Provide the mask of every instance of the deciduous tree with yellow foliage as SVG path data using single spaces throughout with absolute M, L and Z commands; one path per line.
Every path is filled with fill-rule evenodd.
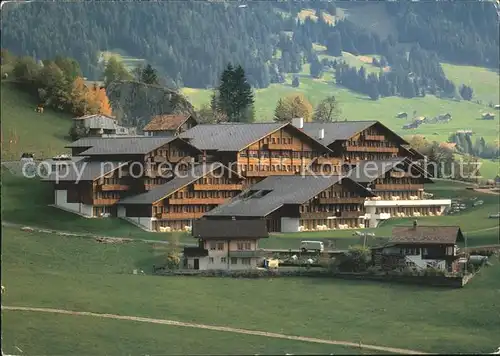
M 297 118 L 302 117 L 306 122 L 311 120 L 313 113 L 313 108 L 311 104 L 306 97 L 302 94 L 293 94 L 279 100 L 275 110 L 275 114 L 274 121 L 279 122 L 284 122 L 291 121 L 292 118 Z

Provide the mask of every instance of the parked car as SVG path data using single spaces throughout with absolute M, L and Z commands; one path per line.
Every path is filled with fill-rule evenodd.
M 302 252 L 313 251 L 323 252 L 324 250 L 324 246 L 323 242 L 319 241 L 301 241 L 300 250 L 301 248 Z
M 500 218 L 500 212 L 495 214 L 491 214 L 490 213 L 489 218 Z

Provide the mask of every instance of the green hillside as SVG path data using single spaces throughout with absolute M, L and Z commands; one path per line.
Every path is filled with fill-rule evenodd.
M 57 113 L 47 108 L 43 114 L 36 113 L 35 109 L 37 104 L 36 100 L 28 94 L 16 88 L 13 83 L 2 81 L 1 86 L 1 100 L 2 160 L 17 160 L 23 152 L 30 152 L 35 154 L 36 158 L 46 158 L 67 151 L 64 147 L 68 142 L 67 136 L 71 125 L 71 116 L 61 113 Z
M 335 74 L 332 70 L 326 72 L 321 79 L 315 79 L 310 76 L 308 63 L 300 74 L 300 85 L 297 89 L 291 86 L 293 75 L 289 74 L 285 84 L 273 84 L 267 88 L 256 90 L 256 116 L 259 121 L 267 121 L 272 120 L 277 101 L 282 97 L 294 93 L 303 93 L 315 106 L 322 99 L 330 95 L 335 95 L 341 106 L 344 117 L 348 120 L 378 120 L 385 124 L 398 133 L 403 135 L 414 134 L 424 134 L 433 140 L 446 141 L 450 134 L 462 129 L 471 129 L 475 132 L 475 136 L 483 136 L 487 142 L 498 140 L 499 131 L 498 118 L 494 119 L 495 125 L 490 121 L 480 121 L 481 113 L 493 111 L 487 104 L 494 99 L 500 97 L 498 82 L 500 78 L 497 73 L 483 68 L 445 64 L 444 68 L 456 84 L 463 83 L 469 85 L 474 89 L 475 96 L 472 101 L 443 99 L 430 95 L 423 98 L 417 98 L 387 97 L 374 101 L 363 95 L 338 86 L 334 84 Z M 450 113 L 454 119 L 449 123 L 443 124 L 425 124 L 414 130 L 402 130 L 402 126 L 410 121 L 395 118 L 396 114 L 405 110 L 411 116 L 415 110 L 417 116 L 428 116 L 433 117 L 441 114 Z M 209 103 L 211 91 L 206 89 L 183 88 L 183 92 L 196 108 Z M 343 59 L 352 66 L 364 66 L 368 71 L 379 71 L 365 60 L 367 56 L 357 56 L 344 52 Z M 330 57 L 321 54 L 322 50 L 321 46 L 315 46 L 321 58 Z M 483 104 L 478 104 L 473 100 L 481 100 Z

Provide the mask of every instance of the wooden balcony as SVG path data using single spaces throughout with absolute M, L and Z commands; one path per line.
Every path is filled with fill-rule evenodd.
M 167 157 L 163 156 L 154 156 L 153 161 L 158 163 L 165 162 L 167 161 Z
M 221 191 L 242 190 L 244 185 L 240 184 L 194 184 L 192 188 L 196 191 Z
M 373 189 L 376 190 L 392 190 L 396 191 L 409 190 L 417 190 L 422 189 L 424 188 L 423 184 L 376 184 Z
M 99 206 L 106 205 L 113 205 L 117 203 L 120 199 L 118 198 L 101 198 L 99 199 L 93 199 L 93 205 Z
M 344 148 L 349 152 L 368 152 L 389 153 L 398 153 L 399 149 L 396 147 L 382 147 L 364 146 L 360 146 L 348 145 Z
M 192 220 L 201 218 L 205 213 L 203 212 L 195 212 L 197 213 L 189 212 L 180 212 L 178 213 L 170 212 L 168 213 L 160 213 L 154 214 L 154 217 L 158 219 L 171 220 Z
M 406 176 L 407 175 L 406 172 L 402 171 L 391 171 L 389 174 L 390 177 L 397 178 L 402 178 Z
M 300 214 L 300 218 L 303 219 L 326 219 L 329 217 L 333 217 L 335 216 L 335 212 L 305 212 Z
M 294 148 L 299 148 L 299 146 L 291 144 L 278 144 L 269 143 L 268 142 L 267 147 L 269 150 L 294 150 Z
M 360 211 L 342 211 L 340 217 L 343 218 L 359 218 L 359 217 L 364 215 L 364 213 Z
M 293 171 L 241 171 L 241 174 L 247 177 L 265 177 L 273 175 L 294 175 L 297 173 Z
M 187 198 L 185 199 L 169 199 L 168 203 L 172 205 L 219 205 L 223 203 L 230 198 Z
M 329 212 L 311 212 L 301 213 L 300 219 L 324 219 L 336 217 L 337 218 L 358 218 L 363 215 L 364 215 L 364 213 L 360 211 L 344 211 L 338 212 L 333 211 Z
M 322 157 L 317 157 L 317 158 L 314 163 L 321 164 L 330 164 L 335 165 L 339 164 L 339 160 L 338 158 Z
M 384 141 L 385 139 L 386 138 L 382 135 L 364 135 L 364 139 L 368 141 Z
M 341 198 L 343 197 L 338 197 L 336 198 L 319 198 L 319 203 L 322 204 L 363 204 L 365 200 L 365 198 L 359 197 L 349 197 Z
M 117 184 L 104 184 L 101 186 L 101 190 L 104 191 L 128 191 L 130 188 L 131 187 L 127 185 Z
M 187 156 L 180 157 L 178 156 L 169 156 L 168 159 L 169 162 L 173 163 L 177 163 L 183 160 L 187 160 L 191 158 Z

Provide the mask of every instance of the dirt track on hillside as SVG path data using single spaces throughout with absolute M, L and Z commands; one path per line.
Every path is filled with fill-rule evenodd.
M 67 310 L 46 308 L 25 307 L 17 306 L 1 306 L 2 310 L 40 312 L 81 316 L 89 316 L 101 318 L 106 318 L 141 322 L 176 326 L 187 327 L 242 334 L 266 337 L 324 344 L 344 346 L 365 349 L 401 354 L 427 354 L 419 351 L 363 344 L 344 341 L 329 340 L 298 336 L 289 335 L 260 331 L 241 329 L 236 328 L 201 324 L 189 323 L 171 320 L 147 318 L 143 317 L 126 316 L 111 314 L 104 314 L 88 312 L 80 312 Z

